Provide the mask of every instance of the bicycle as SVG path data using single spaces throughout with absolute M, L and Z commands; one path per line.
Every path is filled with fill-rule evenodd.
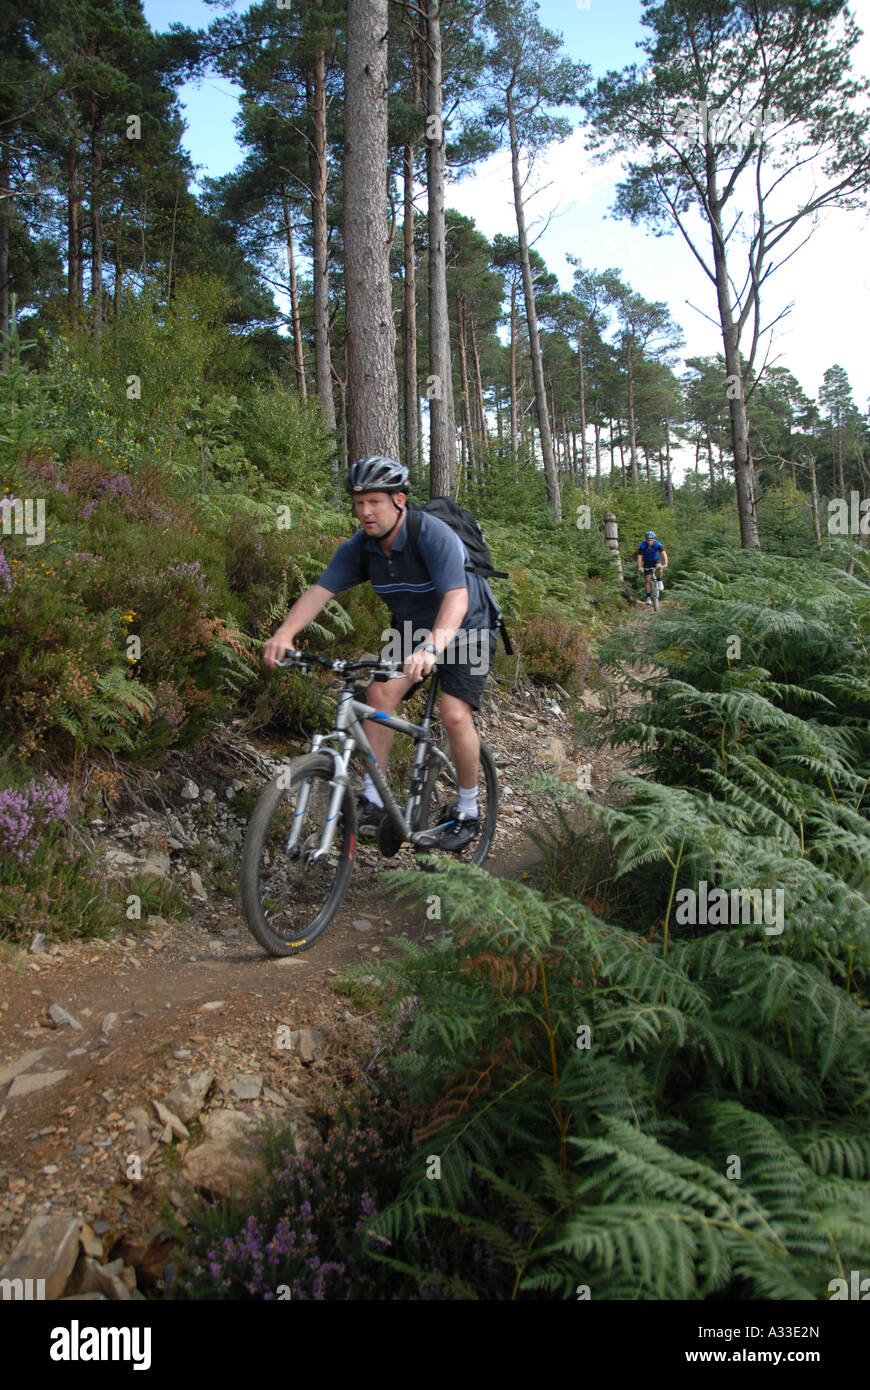
M 355 698 L 354 690 L 361 672 L 388 679 L 402 677 L 401 663 L 371 659 L 349 662 L 288 649 L 278 666 L 310 672 L 316 664 L 338 675 L 343 683 L 332 730 L 314 735 L 309 753 L 293 760 L 264 790 L 251 816 L 244 844 L 241 867 L 241 892 L 246 922 L 255 939 L 273 956 L 295 955 L 315 944 L 333 921 L 347 890 L 354 865 L 358 836 L 355 802 L 348 769 L 354 753 L 360 753 L 386 808 L 376 834 L 379 854 L 391 859 L 407 844 L 417 855 L 439 853 L 419 846 L 420 837 L 449 824 L 448 806 L 458 797 L 458 780 L 453 764 L 432 734 L 432 715 L 440 677 L 439 667 L 434 667 L 424 715 L 420 724 L 380 711 Z M 361 721 L 369 717 L 414 739 L 415 749 L 409 789 L 403 812 L 374 757 Z M 477 865 L 484 863 L 493 842 L 498 812 L 498 778 L 490 750 L 481 741 L 479 772 L 480 835 L 463 850 L 451 852 L 453 858 Z
M 654 611 L 658 610 L 660 601 L 659 594 L 659 581 L 662 569 L 662 565 L 658 565 L 649 567 L 644 566 L 643 571 L 644 577 L 650 575 L 650 585 L 649 596 L 651 600 L 651 605 Z

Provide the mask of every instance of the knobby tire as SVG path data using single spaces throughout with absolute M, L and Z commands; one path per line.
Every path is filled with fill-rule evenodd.
M 311 754 L 297 759 L 266 787 L 251 817 L 244 844 L 240 873 L 242 902 L 247 925 L 257 941 L 273 956 L 291 956 L 309 948 L 322 936 L 334 918 L 344 898 L 352 872 L 357 838 L 356 814 L 352 792 L 348 786 L 338 813 L 338 827 L 328 858 L 307 867 L 302 857 L 292 861 L 284 850 L 302 785 L 310 779 L 312 786 L 299 846 L 312 849 L 320 842 L 331 788 L 328 783 L 333 774 L 333 759 L 323 754 Z

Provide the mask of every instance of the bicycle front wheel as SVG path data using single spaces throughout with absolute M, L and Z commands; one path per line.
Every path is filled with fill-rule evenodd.
M 461 850 L 449 852 L 437 849 L 421 850 L 420 853 L 448 854 L 451 859 L 480 866 L 486 860 L 494 839 L 498 813 L 498 779 L 494 761 L 488 746 L 481 741 L 478 777 L 478 794 L 480 833 L 468 846 Z M 420 810 L 419 829 L 432 829 L 447 821 L 458 800 L 458 780 L 452 764 L 446 764 L 430 750 Z
M 657 611 L 659 607 L 659 593 L 656 575 L 654 573 L 651 577 L 650 590 L 651 603 L 654 611 Z
M 248 826 L 241 863 L 241 893 L 246 923 L 257 941 L 273 956 L 290 956 L 309 948 L 321 937 L 333 919 L 345 895 L 353 866 L 357 827 L 353 797 L 348 787 L 339 810 L 336 831 L 330 850 L 322 859 L 311 859 L 321 844 L 332 790 L 333 760 L 325 755 L 313 754 L 295 760 L 263 792 Z M 293 849 L 287 849 L 291 830 L 301 815 L 303 824 Z

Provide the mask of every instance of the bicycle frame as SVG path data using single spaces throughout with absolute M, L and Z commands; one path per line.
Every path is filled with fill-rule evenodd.
M 330 780 L 331 794 L 321 842 L 317 849 L 305 854 L 309 863 L 325 857 L 331 849 L 337 829 L 339 810 L 349 782 L 348 766 L 355 751 L 360 751 L 366 759 L 368 770 L 380 794 L 387 812 L 402 840 L 414 844 L 418 834 L 412 830 L 422 797 L 425 762 L 429 748 L 452 771 L 450 760 L 431 738 L 432 715 L 439 681 L 437 670 L 433 674 L 423 720 L 419 725 L 395 715 L 389 715 L 355 698 L 353 692 L 354 678 L 348 681 L 339 698 L 334 728 L 329 733 L 314 735 L 310 751 L 327 753 L 333 759 L 333 776 Z M 414 738 L 416 745 L 410 788 L 403 813 L 378 765 L 361 722 L 367 718 Z M 292 828 L 284 850 L 293 858 L 311 792 L 311 781 L 301 785 Z

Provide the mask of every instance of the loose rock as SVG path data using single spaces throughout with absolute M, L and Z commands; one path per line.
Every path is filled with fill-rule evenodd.
M 320 1031 L 307 1028 L 297 1030 L 292 1030 L 290 1034 L 290 1047 L 300 1058 L 304 1065 L 308 1065 L 323 1057 L 325 1049 L 323 1035 Z
M 49 1072 L 37 1073 L 27 1076 L 17 1076 L 10 1087 L 6 1099 L 12 1099 L 29 1094 L 56 1085 L 70 1074 L 68 1069 Z
M 52 1003 L 48 1010 L 49 1017 L 56 1027 L 68 1026 L 76 1030 L 81 1030 L 82 1025 L 67 1011 L 59 1003 Z
M 9 1260 L 0 1272 L 0 1279 L 21 1279 L 44 1280 L 44 1298 L 51 1301 L 60 1297 L 79 1255 L 79 1219 L 68 1214 L 53 1214 L 40 1214 L 31 1219 Z
M 189 1131 L 179 1117 L 159 1101 L 155 1100 L 152 1102 L 161 1124 L 165 1125 L 176 1138 L 182 1139 L 189 1138 Z
M 149 876 L 166 877 L 170 871 L 170 858 L 168 854 L 162 851 L 151 851 L 146 858 L 140 870 L 141 874 Z
M 262 1088 L 262 1077 L 258 1075 L 252 1075 L 236 1074 L 231 1080 L 228 1087 L 229 1092 L 240 1100 L 254 1100 L 260 1096 Z
M 217 1110 L 203 1120 L 206 1141 L 187 1153 L 183 1165 L 185 1175 L 197 1187 L 220 1197 L 228 1197 L 233 1193 L 244 1195 L 249 1191 L 256 1168 L 250 1145 L 251 1120 L 240 1112 L 229 1110 Z
M 26 1071 L 42 1057 L 47 1049 L 43 1048 L 26 1053 L 0 1070 L 0 1087 L 5 1086 L 22 1072 Z

